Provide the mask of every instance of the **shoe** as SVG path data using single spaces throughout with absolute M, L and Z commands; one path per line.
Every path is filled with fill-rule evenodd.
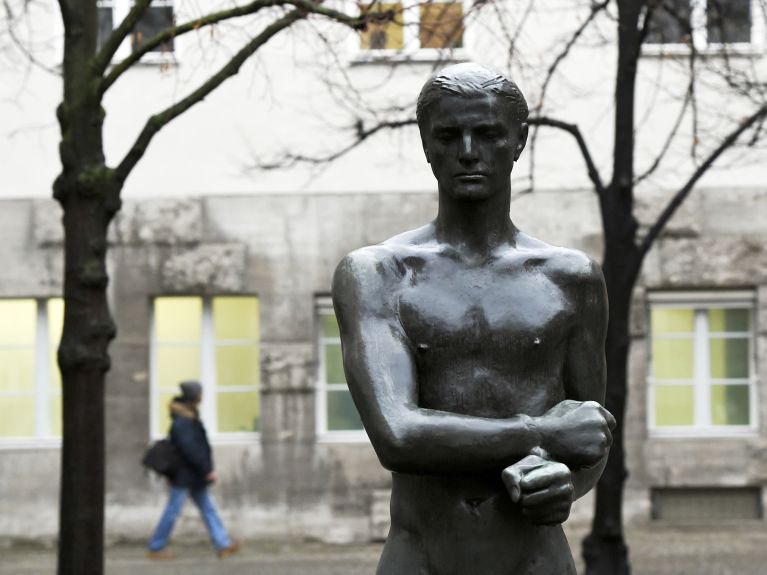
M 156 560 L 168 560 L 176 558 L 173 553 L 167 549 L 162 549 L 155 551 L 149 550 L 146 555 L 149 559 Z
M 231 541 L 230 545 L 217 551 L 217 555 L 219 559 L 221 559 L 234 554 L 238 552 L 241 546 L 240 542 L 236 541 Z

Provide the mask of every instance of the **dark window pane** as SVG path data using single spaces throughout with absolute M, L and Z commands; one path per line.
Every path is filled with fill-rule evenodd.
M 360 35 L 361 45 L 362 50 L 373 50 L 386 49 L 399 50 L 404 47 L 402 12 L 402 3 L 387 3 L 375 2 L 362 9 L 362 14 L 376 13 L 389 14 L 390 18 L 379 22 L 369 22 Z
M 750 394 L 748 385 L 713 385 L 711 388 L 711 420 L 713 425 L 749 425 L 750 421 Z
M 159 7 L 149 7 L 134 28 L 132 35 L 132 45 L 134 50 L 140 48 L 143 42 L 168 28 L 172 27 L 174 23 L 173 10 L 172 6 L 161 6 Z M 151 52 L 172 52 L 174 49 L 173 39 L 170 40 L 154 48 Z
M 327 427 L 329 431 L 363 430 L 363 426 L 358 413 L 352 399 L 350 392 L 343 390 L 327 391 Z
M 713 333 L 734 332 L 746 332 L 750 331 L 750 323 L 751 309 L 708 309 L 709 321 L 709 331 Z
M 340 344 L 326 344 L 325 349 L 325 371 L 326 383 L 331 384 L 337 384 L 346 383 L 343 365 L 342 349 Z
M 655 9 L 652 15 L 649 33 L 646 40 L 647 44 L 675 44 L 691 42 L 690 4 L 689 0 L 665 0 L 662 5 Z
M 751 13 L 750 8 L 751 0 L 707 0 L 707 21 L 708 43 L 717 43 L 750 42 L 751 34 Z
M 102 47 L 104 43 L 113 30 L 113 10 L 111 6 L 97 6 L 98 29 L 97 44 L 98 50 Z

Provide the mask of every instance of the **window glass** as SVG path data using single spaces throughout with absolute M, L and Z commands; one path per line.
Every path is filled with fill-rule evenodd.
M 217 386 L 230 386 L 257 385 L 259 381 L 259 375 L 260 369 L 258 348 L 254 345 L 246 346 L 219 346 L 216 351 Z
M 145 41 L 160 33 L 174 25 L 173 6 L 149 6 L 139 21 L 134 28 L 131 36 L 133 51 L 138 50 Z M 174 42 L 172 38 L 151 50 L 151 51 L 165 53 L 174 51 Z
M 216 297 L 213 301 L 213 315 L 215 339 L 220 340 L 257 340 L 259 336 L 259 300 L 254 297 Z
M 176 392 L 165 391 L 157 394 L 157 400 L 156 404 L 155 417 L 159 433 L 164 434 L 168 433 L 170 429 L 171 421 L 169 406 L 173 398 L 179 394 Z
M 340 330 L 335 315 L 330 313 L 320 315 L 321 329 L 321 336 L 327 338 L 340 338 Z
M 751 309 L 708 309 L 709 327 L 709 331 L 713 333 L 738 332 L 749 332 L 751 328 L 750 323 Z
M 691 385 L 657 385 L 655 388 L 655 422 L 656 426 L 689 426 L 694 424 L 694 387 Z
M 343 361 L 341 347 L 341 343 L 327 343 L 325 346 L 325 377 L 328 384 L 346 383 L 343 367 Z
M 364 31 L 360 33 L 361 45 L 362 50 L 377 50 L 382 49 L 399 50 L 404 47 L 404 41 L 402 11 L 403 8 L 401 3 L 388 3 L 374 2 L 370 6 L 363 9 L 363 14 L 368 13 L 390 13 L 393 20 L 379 23 L 373 22 L 369 23 Z
M 694 330 L 694 309 L 681 309 L 673 308 L 659 307 L 651 310 L 651 328 L 654 335 L 669 334 L 692 334 Z
M 710 342 L 710 374 L 713 379 L 731 379 L 748 378 L 749 374 L 749 339 L 745 338 L 726 338 L 711 337 Z
M 64 312 L 64 302 L 63 298 L 52 298 L 47 301 L 48 330 L 50 346 L 58 346 L 63 330 Z
M 155 300 L 154 312 L 155 330 L 157 342 L 196 342 L 200 340 L 202 311 L 202 299 L 198 297 L 162 297 Z
M 650 27 L 646 42 L 652 44 L 674 44 L 691 43 L 690 0 L 664 0 L 653 12 Z
M 327 392 L 327 425 L 329 431 L 354 430 L 362 430 L 363 426 L 356 408 L 348 390 L 332 390 Z
M 168 389 L 177 389 L 179 383 L 186 380 L 200 380 L 200 348 L 196 346 L 192 347 L 177 347 L 163 346 L 156 349 L 156 384 L 159 388 Z
M 421 48 L 458 48 L 463 46 L 463 6 L 461 2 L 437 2 L 420 5 L 419 38 Z
M 694 343 L 692 339 L 665 339 L 655 338 L 652 343 L 652 374 L 657 379 L 692 379 L 694 374 L 694 360 L 693 355 Z
M 749 385 L 712 385 L 711 390 L 711 419 L 713 425 L 748 425 L 750 421 L 749 408 Z
M 218 432 L 254 432 L 259 430 L 258 418 L 260 410 L 258 391 L 241 392 L 222 392 L 218 394 L 217 408 Z
M 37 321 L 37 302 L 33 299 L 10 299 L 8 300 L 0 300 L 0 346 L 33 346 L 35 342 L 35 337 Z
M 0 436 L 11 437 L 31 437 L 35 435 L 35 396 L 0 396 L 0 428 Z
M 107 2 L 102 0 L 98 0 L 97 5 L 98 32 L 97 39 L 97 47 L 100 49 L 113 30 L 113 11 L 112 2 Z
M 32 393 L 35 388 L 35 349 L 7 349 L 0 348 L 0 391 L 17 392 L 27 392 Z
M 49 401 L 49 422 L 51 434 L 58 437 L 62 435 L 62 399 L 61 395 L 53 395 Z
M 706 23 L 709 43 L 721 43 L 750 42 L 751 36 L 751 0 L 707 0 Z

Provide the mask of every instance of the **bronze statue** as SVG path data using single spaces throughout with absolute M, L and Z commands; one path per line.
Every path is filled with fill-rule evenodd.
M 333 299 L 340 326 L 345 370 L 351 393 L 382 466 L 392 471 L 391 529 L 376 573 L 381 575 L 560 575 L 575 573 L 572 556 L 560 524 L 568 517 L 572 502 L 595 486 L 606 462 L 614 419 L 600 404 L 604 401 L 607 304 L 603 277 L 599 266 L 579 251 L 551 246 L 520 231 L 510 220 L 510 174 L 526 143 L 528 108 L 516 84 L 481 66 L 469 63 L 448 67 L 432 77 L 420 92 L 417 115 L 424 152 L 438 183 L 439 207 L 435 221 L 344 257 L 333 280 Z

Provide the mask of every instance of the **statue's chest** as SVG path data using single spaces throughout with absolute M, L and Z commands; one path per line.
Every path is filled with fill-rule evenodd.
M 559 336 L 567 325 L 570 308 L 566 296 L 560 288 L 541 272 L 488 269 L 484 270 L 465 270 L 450 268 L 415 275 L 400 295 L 400 319 L 410 340 L 417 345 L 463 353 L 481 350 L 489 351 L 500 348 L 507 352 L 512 350 L 524 352 L 525 348 L 552 342 L 553 336 Z

